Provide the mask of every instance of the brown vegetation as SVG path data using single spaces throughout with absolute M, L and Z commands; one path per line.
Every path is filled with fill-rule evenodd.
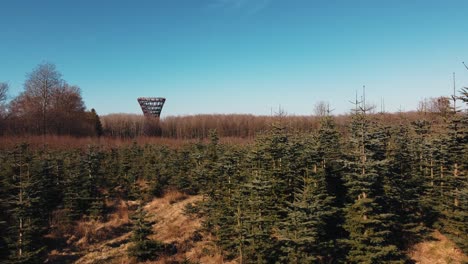
M 313 131 L 319 126 L 319 118 L 312 116 L 285 116 L 281 117 L 275 116 L 233 115 L 202 115 L 178 117 L 167 117 L 159 121 L 161 136 L 146 136 L 144 131 L 145 127 L 145 117 L 141 115 L 121 114 L 114 114 L 101 117 L 104 133 L 103 137 L 90 136 L 52 135 L 25 135 L 20 133 L 13 135 L 0 136 L 0 148 L 8 149 L 21 143 L 27 142 L 34 148 L 45 147 L 56 149 L 85 148 L 90 145 L 98 145 L 104 147 L 115 147 L 126 146 L 136 143 L 140 145 L 149 144 L 155 144 L 173 147 L 179 147 L 185 144 L 202 140 L 207 140 L 210 130 L 216 130 L 220 138 L 220 143 L 235 144 L 245 144 L 253 141 L 254 136 L 270 128 L 272 123 L 280 121 L 287 124 L 290 129 L 308 132 Z M 441 115 L 421 112 L 405 112 L 394 114 L 386 113 L 373 115 L 374 118 L 380 119 L 389 125 L 400 123 L 408 123 L 422 118 L 431 123 L 433 128 L 438 128 L 437 124 L 443 124 Z M 335 116 L 338 129 L 344 133 L 350 121 L 350 115 Z
M 52 240 L 67 237 L 66 245 L 61 250 L 55 250 L 49 253 L 48 263 L 61 263 L 68 261 L 85 264 L 98 263 L 135 263 L 135 261 L 127 256 L 127 249 L 130 244 L 129 239 L 131 235 L 129 224 L 129 214 L 137 207 L 134 201 L 108 201 L 107 206 L 115 209 L 109 213 L 104 221 L 88 220 L 81 220 L 75 225 L 66 229 L 61 229 L 56 225 L 54 231 L 47 237 Z M 222 254 L 214 243 L 214 238 L 207 234 L 200 233 L 201 225 L 201 219 L 183 214 L 186 205 L 195 203 L 201 200 L 201 195 L 191 196 L 175 191 L 169 191 L 164 197 L 155 199 L 145 205 L 145 209 L 148 213 L 148 220 L 155 222 L 153 229 L 155 234 L 152 238 L 174 246 L 177 253 L 171 256 L 164 256 L 154 261 L 149 261 L 145 263 L 179 263 L 186 259 L 196 263 L 224 263 Z
M 185 258 L 195 263 L 204 263 L 211 264 L 224 263 L 222 253 L 216 246 L 213 237 L 205 233 L 200 233 L 201 225 L 201 219 L 190 216 L 184 214 L 184 209 L 187 205 L 199 202 L 203 198 L 199 195 L 195 196 L 191 196 L 175 191 L 171 191 L 161 198 L 155 199 L 146 205 L 145 208 L 149 213 L 150 219 L 157 223 L 153 226 L 155 232 L 154 239 L 175 245 L 177 249 L 177 254 L 170 256 L 166 256 L 152 263 L 181 263 Z
M 432 236 L 434 240 L 430 241 L 425 241 L 421 243 L 416 244 L 413 248 L 409 255 L 416 263 L 423 264 L 457 264 L 468 263 L 468 257 L 461 250 L 456 247 L 454 243 L 445 236 L 438 231 L 435 231 Z
M 48 254 L 48 263 L 62 263 L 72 260 L 78 263 L 96 263 L 109 260 L 118 256 L 122 258 L 126 257 L 126 251 L 127 243 L 130 237 L 128 230 L 129 221 L 129 211 L 128 204 L 123 201 L 108 201 L 106 205 L 113 210 L 108 214 L 105 220 L 101 221 L 90 219 L 84 219 L 73 225 L 64 225 L 63 223 L 60 211 L 56 212 L 53 221 L 58 223 L 52 225 L 52 232 L 47 236 L 50 241 L 56 241 L 64 240 L 61 250 L 54 250 Z M 112 254 L 104 255 L 97 254 L 93 256 L 92 260 L 87 261 L 87 255 L 105 251 L 112 251 Z
M 252 139 L 257 135 L 269 129 L 272 123 L 281 122 L 286 126 L 293 130 L 308 132 L 316 130 L 319 126 L 319 116 L 262 116 L 231 114 L 221 115 L 223 114 L 213 115 L 204 114 L 206 115 L 180 116 L 171 116 L 160 119 L 157 125 L 159 126 L 157 134 L 164 138 L 185 139 L 193 139 L 208 138 L 210 130 L 216 130 L 220 137 Z M 120 138 L 133 138 L 147 135 L 145 128 L 148 121 L 143 115 L 129 114 L 113 114 L 100 117 L 105 135 Z M 404 122 L 410 122 L 422 118 L 426 119 L 431 122 L 440 122 L 442 117 L 439 113 L 425 112 L 404 112 L 400 113 L 377 113 L 372 115 L 373 117 L 385 120 L 388 124 L 392 124 Z M 345 127 L 350 123 L 350 115 L 340 115 L 334 117 L 340 131 L 346 131 Z

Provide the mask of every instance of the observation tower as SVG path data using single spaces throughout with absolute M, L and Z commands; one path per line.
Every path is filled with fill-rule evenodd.
M 149 116 L 159 118 L 164 104 L 166 99 L 161 97 L 140 97 L 137 99 L 145 116 Z

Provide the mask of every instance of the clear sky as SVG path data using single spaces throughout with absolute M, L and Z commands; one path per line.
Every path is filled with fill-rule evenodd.
M 167 97 L 162 116 L 207 113 L 238 113 L 269 114 L 280 106 L 289 114 L 304 115 L 312 114 L 316 101 L 328 101 L 337 114 L 346 112 L 352 107 L 349 101 L 354 99 L 355 91 L 366 85 L 368 99 L 378 105 L 383 97 L 388 111 L 415 109 L 420 98 L 447 95 L 452 91 L 452 71 L 457 73 L 457 89 L 468 85 L 468 73 L 461 61 L 468 61 L 468 1 L 394 0 L 390 1 L 330 0 L 144 0 L 125 1 L 109 0 L 28 0 L 0 0 L 0 80 L 10 83 L 10 95 L 15 96 L 22 91 L 26 73 L 30 72 L 41 62 L 54 62 L 65 80 L 81 87 L 83 97 L 88 108 L 95 108 L 99 114 L 122 112 L 142 113 L 135 98 L 142 96 Z

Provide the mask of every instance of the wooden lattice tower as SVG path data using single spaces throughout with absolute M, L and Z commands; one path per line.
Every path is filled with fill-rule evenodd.
M 157 97 L 141 97 L 137 99 L 145 116 L 159 117 L 166 99 L 165 98 Z

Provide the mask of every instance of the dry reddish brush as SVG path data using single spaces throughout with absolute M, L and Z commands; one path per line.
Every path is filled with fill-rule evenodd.
M 126 146 L 136 143 L 140 145 L 149 144 L 154 144 L 178 147 L 201 140 L 208 140 L 210 130 L 216 130 L 220 138 L 220 143 L 239 145 L 251 143 L 255 136 L 269 129 L 274 122 L 281 122 L 292 130 L 308 132 L 318 129 L 320 119 L 315 116 L 265 116 L 243 115 L 203 115 L 167 117 L 160 120 L 158 126 L 159 136 L 147 136 L 145 129 L 146 118 L 142 115 L 128 114 L 113 114 L 101 117 L 104 133 L 103 137 L 87 136 L 79 136 L 47 134 L 42 136 L 17 133 L 6 135 L 0 137 L 0 148 L 7 149 L 24 142 L 29 143 L 31 147 L 38 148 L 68 149 L 73 148 L 82 149 L 92 145 L 96 145 L 106 148 Z M 436 129 L 437 124 L 441 124 L 444 117 L 436 113 L 424 112 L 405 112 L 401 113 L 383 113 L 373 114 L 372 117 L 388 124 L 408 123 L 422 118 L 433 124 Z M 337 127 L 342 133 L 346 133 L 350 119 L 350 115 L 334 116 Z

